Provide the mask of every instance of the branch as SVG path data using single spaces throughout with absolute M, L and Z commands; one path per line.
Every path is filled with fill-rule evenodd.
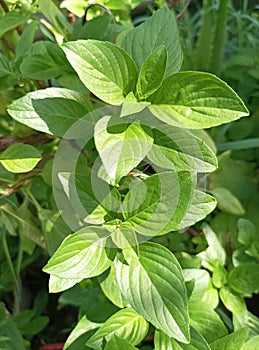
M 9 12 L 9 9 L 4 0 L 0 0 L 0 4 L 6 14 L 7 13 Z
M 53 140 L 49 136 L 43 133 L 36 133 L 25 137 L 21 137 L 9 135 L 0 137 L 0 152 L 2 152 L 6 149 L 13 144 L 18 143 L 23 143 L 33 145 L 37 145 L 37 144 L 50 142 Z

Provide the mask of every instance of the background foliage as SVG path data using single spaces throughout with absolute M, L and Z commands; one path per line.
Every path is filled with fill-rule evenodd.
M 247 1 L 168 1 L 167 6 L 176 13 L 177 22 L 161 1 L 144 3 L 140 1 L 101 1 L 95 6 L 89 6 L 89 1 L 1 1 L 0 36 L 0 133 L 1 249 L 0 280 L 0 349 L 38 349 L 41 344 L 53 342 L 66 342 L 64 349 L 213 349 L 257 349 L 259 340 L 259 314 L 255 306 L 259 289 L 258 153 L 259 139 L 259 68 L 258 5 Z M 137 112 L 148 105 L 156 120 L 167 127 L 152 135 L 136 121 L 122 131 L 116 131 L 116 122 L 110 135 L 106 130 L 108 119 L 92 120 L 99 128 L 79 159 L 75 180 L 86 208 L 96 208 L 88 218 L 88 226 L 73 234 L 62 217 L 53 197 L 52 176 L 53 159 L 62 136 L 77 119 L 106 104 L 119 105 L 122 101 L 130 111 Z M 141 161 L 146 157 L 163 168 L 173 161 L 181 179 L 180 208 L 163 233 L 135 249 L 124 247 L 122 237 L 132 235 L 132 226 L 136 232 L 149 236 L 150 227 L 138 226 L 141 220 L 146 221 L 151 212 L 145 209 L 157 200 L 158 177 Z M 129 215 L 129 210 L 138 197 L 126 200 L 122 216 L 116 219 L 113 212 L 106 211 L 103 202 L 97 204 L 89 188 L 90 170 L 99 152 L 104 165 L 110 165 L 109 150 L 105 153 L 104 141 L 114 140 L 118 135 L 115 146 L 121 157 L 115 162 L 115 176 L 103 172 L 99 185 L 106 181 L 114 188 L 113 196 L 126 196 L 133 177 L 126 175 L 131 171 L 142 174 L 140 178 L 150 191 L 142 212 L 147 216 Z M 93 243 L 108 236 L 119 219 L 120 239 L 112 238 L 120 254 L 105 250 L 100 245 L 93 249 Z M 205 170 L 206 198 L 190 190 L 193 179 L 189 176 L 190 166 L 195 173 Z M 203 156 L 200 160 L 186 146 L 174 147 L 164 134 L 181 138 L 199 143 Z M 213 85 L 214 89 L 210 96 L 212 112 L 206 105 L 197 106 L 196 95 L 202 84 Z M 186 217 L 188 229 L 183 231 L 180 222 L 187 211 L 187 203 L 191 197 L 195 208 L 203 202 L 202 215 Z M 135 148 L 133 157 L 121 166 L 121 162 L 130 151 L 121 145 L 134 137 L 141 142 L 141 147 Z M 234 121 L 247 113 L 245 107 L 232 90 L 210 73 L 215 74 L 229 84 L 243 100 L 250 113 L 249 117 Z M 179 123 L 190 129 L 206 129 L 206 133 L 200 130 L 179 132 Z M 168 171 L 164 177 L 169 189 L 174 178 Z M 48 276 L 43 270 L 51 275 L 49 284 L 50 292 L 63 292 L 51 295 L 48 290 Z M 71 176 L 64 173 L 69 192 Z M 104 229 L 91 225 L 110 222 Z M 187 113 L 190 107 L 197 110 L 189 118 Z M 143 51 L 139 42 L 147 44 L 147 51 Z M 137 179 L 135 193 L 139 192 L 140 185 Z M 186 73 L 186 71 L 200 71 L 205 73 Z M 167 161 L 161 164 L 161 153 Z M 158 218 L 163 223 L 168 217 Z M 148 47 L 155 39 L 156 45 Z M 200 123 L 200 112 L 204 117 Z

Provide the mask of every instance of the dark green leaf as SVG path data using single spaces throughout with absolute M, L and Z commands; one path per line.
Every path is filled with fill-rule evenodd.
M 66 71 L 71 70 L 71 67 L 69 65 L 63 52 L 59 46 L 49 41 L 40 41 L 33 44 L 30 49 L 26 56 L 21 63 L 20 68 L 22 75 L 27 78 L 41 80 L 51 79 L 52 78 L 61 76 L 65 70 Z
M 0 306 L 0 348 L 4 350 L 25 350 L 24 341 L 13 319 L 6 309 L 4 307 L 3 303 L 1 303 Z
M 141 67 L 137 83 L 136 90 L 137 99 L 141 100 L 145 99 L 157 90 L 161 85 L 165 74 L 167 62 L 167 52 L 164 46 L 161 46 L 149 55 Z
M 158 48 L 163 45 L 166 49 L 168 54 L 168 63 L 166 71 L 166 76 L 179 71 L 182 63 L 182 55 L 176 20 L 174 14 L 166 7 L 164 7 L 159 10 L 150 18 L 127 34 L 122 42 L 121 46 L 129 53 L 136 63 L 138 68 L 140 69 L 142 65 L 150 55 Z
M 259 290 L 259 271 L 258 264 L 248 263 L 244 263 L 234 268 L 229 272 L 227 279 L 230 287 L 235 291 L 241 294 L 250 295 L 253 293 L 257 293 Z
M 92 108 L 87 99 L 79 93 L 74 91 L 62 88 L 48 88 L 46 89 L 29 93 L 23 97 L 13 102 L 9 107 L 8 112 L 14 119 L 36 130 L 48 133 L 49 134 L 59 136 L 63 136 L 74 123 L 89 112 Z M 91 128 L 92 120 L 87 121 L 83 120 L 82 122 L 81 129 L 84 125 L 85 129 Z M 70 135 L 70 137 L 76 137 L 79 135 Z
M 28 17 L 28 15 L 26 15 L 22 14 L 20 10 L 12 10 L 14 11 L 10 11 L 1 16 L 0 23 L 0 38 L 6 33 L 11 30 L 14 29 L 23 24 L 27 21 Z

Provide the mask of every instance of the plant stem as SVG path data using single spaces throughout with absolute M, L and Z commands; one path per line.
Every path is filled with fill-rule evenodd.
M 217 11 L 216 30 L 214 40 L 214 45 L 213 45 L 211 58 L 210 65 L 210 71 L 217 75 L 219 75 L 221 71 L 222 65 L 222 58 L 225 39 L 226 31 L 227 17 L 229 0 L 220 0 L 219 5 L 219 7 Z
M 208 71 L 211 54 L 213 40 L 214 34 L 213 11 L 212 12 L 213 4 L 213 0 L 204 0 L 203 3 L 202 13 L 201 26 L 198 33 L 198 37 L 196 47 L 194 53 L 194 58 L 193 63 L 194 69 Z
M 259 138 L 250 138 L 252 139 L 248 139 L 237 141 L 235 141 L 218 144 L 216 145 L 218 150 L 218 151 L 235 150 L 241 150 L 254 148 L 258 148 L 259 146 Z
M 5 13 L 9 12 L 9 9 L 4 0 L 0 0 L 0 4 L 3 9 Z
M 17 278 L 10 254 L 6 238 L 6 231 L 4 230 L 2 239 L 2 243 L 4 252 L 11 275 L 14 285 L 13 291 L 14 299 L 14 303 L 13 314 L 16 315 L 20 312 L 19 297 L 19 290 L 18 285 Z

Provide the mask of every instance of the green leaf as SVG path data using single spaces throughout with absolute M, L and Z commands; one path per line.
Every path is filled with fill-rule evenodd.
M 42 158 L 40 153 L 37 149 L 30 145 L 17 143 L 8 147 L 5 151 L 1 153 L 0 158 L 0 163 L 9 171 L 13 173 L 23 173 L 31 171 L 38 163 Z
M 224 324 L 217 313 L 204 302 L 200 302 L 196 304 L 192 303 L 189 306 L 190 323 L 192 327 L 193 327 L 205 338 L 208 343 L 215 341 L 215 340 L 228 334 L 228 332 Z
M 62 88 L 48 88 L 46 89 L 29 93 L 23 97 L 15 101 L 9 106 L 8 111 L 12 118 L 19 122 L 39 131 L 45 132 L 52 135 L 63 136 L 74 123 L 89 112 L 92 108 L 87 99 L 79 93 L 74 91 Z M 84 125 L 84 130 L 93 128 L 94 123 L 90 120 L 82 122 L 81 129 Z M 78 137 L 78 134 L 74 135 L 70 135 L 70 137 Z
M 93 40 L 77 40 L 79 41 L 66 43 L 62 47 L 66 55 L 68 60 L 77 73 L 79 77 L 88 89 L 99 98 L 105 102 L 116 105 L 118 105 L 122 103 L 129 92 L 134 90 L 137 78 L 136 66 L 126 52 L 114 44 L 108 42 L 104 42 Z
M 64 37 L 71 33 L 73 28 L 71 24 L 67 20 L 64 16 L 60 9 L 56 6 L 54 2 L 50 0 L 40 0 L 38 1 L 39 5 L 39 12 L 43 14 L 50 22 L 54 27 L 53 33 L 54 33 L 58 42 L 62 43 Z M 60 37 L 61 34 L 61 39 Z
M 244 344 L 240 350 L 257 350 L 259 346 L 259 336 L 254 336 L 256 337 L 251 338 L 248 342 Z
M 58 249 L 50 259 L 46 266 L 43 268 L 44 272 L 51 274 L 60 278 L 82 280 L 82 279 L 97 276 L 106 270 L 111 265 L 111 261 L 108 254 L 109 252 L 104 248 L 105 238 L 110 234 L 103 227 L 93 226 L 91 227 L 86 227 L 71 235 L 67 236 Z
M 224 286 L 227 282 L 227 272 L 223 266 L 219 263 L 217 263 L 214 265 L 214 269 L 212 277 L 213 285 L 217 288 L 219 289 Z
M 12 68 L 10 62 L 7 57 L 0 53 L 0 76 L 1 78 L 12 74 Z
M 214 171 L 217 167 L 217 159 L 215 153 L 199 138 L 194 135 L 190 131 L 169 125 L 163 125 L 155 126 L 157 127 L 153 131 L 154 143 L 150 151 L 147 156 L 153 164 L 162 168 L 179 171 L 188 171 L 195 170 L 199 172 L 207 172 Z
M 180 228 L 185 228 L 193 225 L 197 222 L 203 219 L 215 209 L 217 203 L 215 199 L 211 196 L 201 191 L 195 190 L 192 197 L 191 202 L 183 219 Z
M 87 316 L 83 316 L 77 324 L 76 326 L 70 334 L 66 341 L 65 345 L 64 346 L 64 350 L 68 350 L 75 344 L 72 344 L 79 340 L 79 338 L 83 336 L 84 334 L 101 326 L 101 324 L 96 323 L 92 322 L 85 317 Z
M 157 330 L 156 329 L 154 338 L 155 346 L 155 350 L 211 350 L 208 344 L 204 338 L 193 328 L 191 326 L 190 331 L 191 339 L 189 344 L 184 344 L 179 342 L 174 339 L 169 337 L 161 331 Z
M 49 41 L 40 41 L 35 43 L 34 43 L 20 65 L 20 69 L 23 76 L 27 78 L 41 80 L 45 80 L 61 76 L 65 71 L 72 70 L 66 59 L 64 53 L 58 45 L 53 43 Z
M 254 224 L 250 221 L 246 219 L 242 218 L 241 217 L 238 221 L 237 226 L 238 224 L 238 241 L 242 244 L 248 246 L 249 246 L 256 241 L 259 240 L 259 237 L 256 231 L 256 228 Z
M 151 17 L 142 24 L 138 26 L 126 35 L 121 44 L 122 48 L 126 50 L 135 61 L 139 69 L 149 56 L 158 48 L 162 46 L 166 48 L 168 55 L 168 62 L 166 72 L 166 76 L 179 71 L 182 64 L 182 55 L 180 42 L 176 20 L 174 14 L 166 6 L 160 9 Z
M 20 10 L 15 10 L 7 12 L 3 15 L 1 15 L 0 24 L 0 38 L 2 38 L 4 34 L 11 30 L 16 28 L 21 25 L 22 25 L 28 20 L 29 16 L 27 15 L 22 14 Z
M 196 269 L 190 268 L 192 269 L 184 269 L 183 272 L 185 282 L 193 281 L 194 285 L 190 296 L 188 301 L 189 305 L 191 303 L 198 304 L 202 299 L 205 293 L 208 288 L 210 278 L 209 274 L 206 270 Z
M 239 216 L 244 215 L 245 211 L 242 205 L 238 199 L 226 188 L 220 187 L 216 187 L 210 191 L 212 195 L 216 197 L 217 203 L 217 207 L 221 210 L 233 215 Z
M 235 291 L 241 294 L 248 295 L 252 294 L 253 293 L 257 293 L 259 290 L 259 271 L 258 264 L 252 263 L 245 263 L 233 268 L 229 273 L 227 279 L 230 287 Z
M 167 171 L 160 174 L 156 174 L 142 180 L 136 178 L 130 190 L 125 197 L 122 207 L 122 212 L 126 221 L 132 225 L 135 230 L 143 235 L 150 236 L 154 236 L 158 234 L 165 234 L 172 230 L 176 230 L 182 226 L 182 221 L 190 203 L 194 185 L 193 175 L 188 172 L 180 172 L 176 173 Z
M 230 289 L 230 288 L 225 286 L 219 290 L 220 298 L 227 309 L 233 313 L 235 315 L 240 315 L 242 316 L 246 314 L 247 310 L 245 302 L 243 298 L 239 295 L 233 293 Z
M 120 199 L 120 195 L 116 188 L 111 188 L 104 181 L 93 174 L 90 175 L 86 174 L 60 172 L 58 175 L 64 192 L 65 192 L 68 199 L 71 202 L 72 210 L 78 215 L 83 222 L 96 225 L 104 223 L 105 221 L 112 220 L 112 212 L 116 212 L 118 210 L 121 203 Z
M 17 327 L 16 324 L 11 316 L 5 308 L 3 303 L 1 303 L 0 306 L 0 325 L 1 323 L 0 332 L 0 348 L 4 350 L 25 350 L 24 341 L 22 337 L 20 332 Z
M 223 267 L 226 261 L 226 253 L 219 240 L 216 234 L 208 225 L 204 223 L 202 227 L 205 237 L 208 243 L 208 248 L 197 255 L 202 258 L 202 265 L 211 271 L 215 270 L 214 269 L 214 265 L 219 262 Z
M 39 208 L 37 208 L 39 217 L 41 221 L 41 227 L 44 237 L 47 249 L 49 255 L 53 255 L 56 250 L 61 243 L 67 235 L 71 233 L 71 229 L 67 226 L 62 217 L 60 212 L 55 210 L 50 210 Z
M 109 270 L 99 277 L 98 276 L 99 283 L 100 281 L 100 286 L 103 292 L 106 296 L 109 299 L 117 306 L 120 308 L 126 307 L 127 303 L 127 302 L 121 293 L 116 277 L 116 271 L 115 266 L 116 265 L 112 264 Z
M 127 264 L 117 260 L 116 263 L 117 279 L 121 292 L 133 308 L 135 309 L 156 327 L 161 330 L 169 336 L 185 343 L 189 343 L 189 327 L 187 305 L 187 294 L 181 269 L 179 263 L 171 252 L 164 247 L 152 242 L 147 242 L 138 246 L 138 254 L 131 248 L 124 248 L 123 254 L 127 262 Z
M 28 55 L 28 50 L 29 52 L 30 48 L 34 41 L 35 34 L 38 27 L 39 22 L 35 20 L 34 20 L 27 26 L 20 37 L 15 49 L 16 59 L 18 60 Z
M 144 128 L 138 123 L 133 123 L 127 127 L 123 132 L 110 132 L 107 130 L 109 121 L 111 120 L 111 117 L 107 116 L 100 119 L 95 126 L 95 133 L 94 138 L 96 146 L 103 164 L 104 171 L 110 184 L 116 185 L 122 177 L 126 175 L 142 161 L 152 146 L 153 138 L 146 133 Z M 116 129 L 116 124 L 110 130 Z
M 248 328 L 244 327 L 222 338 L 217 339 L 217 340 L 210 344 L 211 350 L 240 350 L 242 346 L 245 342 L 248 337 Z
M 117 312 L 104 323 L 91 338 L 87 341 L 86 345 L 98 350 L 102 349 L 103 340 L 109 341 L 113 335 L 114 335 L 127 341 L 133 345 L 140 343 L 146 335 L 148 331 L 148 324 L 143 317 L 138 314 L 134 309 L 130 308 L 126 308 Z
M 136 350 L 138 349 L 127 341 L 119 338 L 114 335 L 113 335 L 109 342 L 106 345 L 104 349 L 105 350 Z
M 141 100 L 145 99 L 157 90 L 161 85 L 164 78 L 166 69 L 167 61 L 167 52 L 164 46 L 159 47 L 153 52 L 147 58 L 141 67 L 137 83 L 136 90 L 137 99 Z
M 87 20 L 87 22 L 83 24 L 83 19 L 81 18 L 78 19 L 74 27 L 73 34 L 72 32 L 71 40 L 86 39 L 91 39 L 104 41 L 110 24 L 111 24 L 112 17 L 106 14 L 102 16 L 94 17 L 93 19 L 89 20 Z
M 82 280 L 81 278 L 75 279 L 77 278 L 70 279 L 72 278 L 60 278 L 56 276 L 52 275 L 50 275 L 49 282 L 49 293 L 58 293 L 71 288 Z
M 192 129 L 201 129 L 211 127 L 238 119 L 249 114 L 244 104 L 234 91 L 224 82 L 210 73 L 198 72 L 181 72 L 173 75 L 164 80 L 160 88 L 148 99 L 152 104 L 149 108 L 152 113 L 159 119 L 168 124 L 176 126 L 185 127 Z

